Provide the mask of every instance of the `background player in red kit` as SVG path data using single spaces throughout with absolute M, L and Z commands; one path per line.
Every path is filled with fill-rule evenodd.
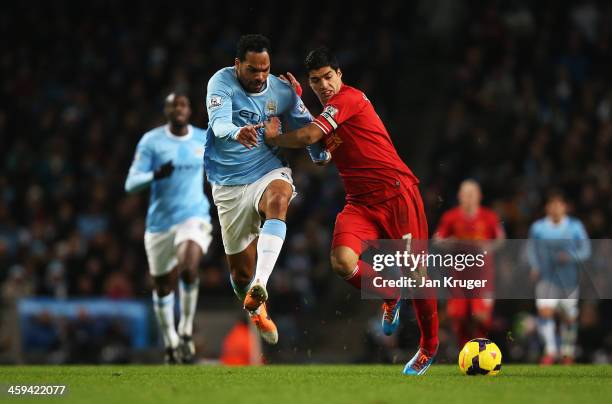
M 342 212 L 337 216 L 332 243 L 331 261 L 333 269 L 349 283 L 358 288 L 368 283 L 376 275 L 371 266 L 360 259 L 362 251 L 362 242 L 369 240 L 411 238 L 415 240 L 428 240 L 428 229 L 422 201 L 417 185 L 418 180 L 399 157 L 384 125 L 364 93 L 342 83 L 342 73 L 335 58 L 327 48 L 319 48 L 309 53 L 305 61 L 310 86 L 323 105 L 323 112 L 310 124 L 298 130 L 279 135 L 280 122 L 273 118 L 265 124 L 265 138 L 268 145 L 293 148 L 300 148 L 323 139 L 342 178 L 346 194 L 346 204 Z M 420 349 L 404 368 L 404 374 L 422 375 L 432 363 L 438 347 L 438 328 L 437 303 L 434 298 L 412 299 L 421 333 Z M 400 299 L 388 297 L 383 305 L 383 331 L 389 335 L 396 329 L 399 322 Z
M 458 193 L 459 206 L 444 212 L 433 239 L 462 240 L 497 240 L 497 244 L 505 239 L 505 232 L 495 212 L 480 205 L 482 196 L 479 184 L 473 180 L 466 180 L 461 183 Z M 454 332 L 458 340 L 459 346 L 463 346 L 470 339 L 478 337 L 486 337 L 491 324 L 494 302 L 493 298 L 449 298 L 447 305 L 447 315 L 451 319 Z M 488 254 L 485 268 L 475 273 L 481 279 L 488 279 L 487 285 L 492 289 L 494 280 L 493 256 Z M 487 244 L 487 250 L 495 250 L 495 244 Z M 470 271 L 463 271 L 463 273 L 470 273 Z

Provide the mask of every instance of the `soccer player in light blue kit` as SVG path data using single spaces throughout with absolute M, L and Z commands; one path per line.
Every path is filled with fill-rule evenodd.
M 538 326 L 539 333 L 544 342 L 544 353 L 540 364 L 549 365 L 560 359 L 566 364 L 573 364 L 577 331 L 579 283 L 579 268 L 589 258 L 591 250 L 589 240 L 583 225 L 579 219 L 567 215 L 567 204 L 563 194 L 554 191 L 548 197 L 546 207 L 546 217 L 537 221 L 530 227 L 528 255 L 533 277 L 536 281 L 536 305 L 539 317 Z M 559 349 L 554 316 L 558 313 L 563 317 L 560 326 L 560 349 Z
M 205 130 L 189 125 L 191 110 L 189 100 L 185 95 L 171 94 L 166 98 L 164 112 L 169 124 L 153 129 L 145 134 L 139 142 L 125 185 L 126 192 L 134 192 L 151 188 L 144 240 L 149 267 L 155 286 L 153 294 L 154 311 L 162 334 L 165 347 L 165 359 L 167 363 L 193 363 L 195 350 L 192 340 L 193 321 L 196 309 L 199 285 L 198 266 L 211 241 L 210 204 L 204 192 L 204 170 L 203 166 Z M 179 277 L 180 318 L 177 333 L 174 320 L 174 292 Z
M 286 126 L 293 129 L 306 125 L 313 119 L 290 82 L 270 74 L 270 45 L 268 39 L 261 35 L 245 35 L 239 39 L 234 66 L 224 68 L 215 73 L 208 82 L 206 103 L 209 119 L 206 147 L 205 164 L 208 180 L 212 185 L 214 202 L 218 209 L 224 247 L 229 264 L 232 287 L 264 340 L 272 345 L 278 342 L 277 328 L 267 313 L 266 303 L 268 296 L 266 286 L 282 247 L 286 232 L 286 215 L 289 203 L 295 192 L 290 169 L 279 154 L 279 149 L 266 145 L 263 140 L 263 122 L 274 116 L 281 118 Z M 308 150 L 315 164 L 325 164 L 332 157 L 320 146 L 316 145 Z M 289 74 L 292 83 L 297 83 Z

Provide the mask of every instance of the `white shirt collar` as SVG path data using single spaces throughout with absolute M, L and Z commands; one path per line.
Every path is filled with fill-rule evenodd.
M 547 217 L 547 220 L 550 225 L 554 227 L 560 228 L 565 226 L 568 222 L 568 220 L 569 220 L 567 216 L 564 216 L 560 221 L 559 223 L 555 223 L 550 217 Z
M 193 135 L 193 130 L 192 125 L 188 125 L 188 132 L 186 135 L 180 136 L 174 135 L 170 130 L 170 125 L 166 124 L 164 127 L 165 132 L 166 136 L 167 136 L 172 139 L 182 141 L 186 141 L 190 139 Z

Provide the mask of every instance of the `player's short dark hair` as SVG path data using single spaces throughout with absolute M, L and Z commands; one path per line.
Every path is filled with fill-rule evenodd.
M 270 41 L 264 36 L 260 34 L 248 34 L 240 37 L 237 46 L 236 56 L 240 61 L 244 61 L 247 53 L 252 52 L 258 53 L 265 52 L 271 53 Z
M 191 101 L 189 96 L 186 92 L 180 91 L 174 91 L 170 93 L 164 98 L 164 108 L 168 107 L 169 106 L 175 102 L 173 101 L 180 97 L 185 97 L 190 105 Z
M 308 53 L 307 57 L 305 59 L 304 64 L 307 71 L 315 70 L 324 67 L 329 66 L 334 70 L 338 70 L 339 66 L 338 60 L 332 51 L 328 47 L 323 46 L 315 49 Z
M 165 103 L 169 101 L 171 96 L 175 99 L 179 97 L 184 97 L 188 99 L 186 100 L 190 100 L 189 97 L 189 95 L 185 92 L 180 90 L 178 91 L 173 91 L 168 94 L 167 95 L 164 99 Z
M 546 203 L 549 203 L 555 201 L 560 201 L 564 203 L 567 203 L 567 198 L 563 190 L 557 188 L 553 188 L 553 189 L 548 190 L 546 198 Z

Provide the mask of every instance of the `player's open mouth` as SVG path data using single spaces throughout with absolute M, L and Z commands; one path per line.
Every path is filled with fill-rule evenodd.
M 323 92 L 323 96 L 327 98 L 331 97 L 333 95 L 333 91 L 332 90 L 328 90 Z

